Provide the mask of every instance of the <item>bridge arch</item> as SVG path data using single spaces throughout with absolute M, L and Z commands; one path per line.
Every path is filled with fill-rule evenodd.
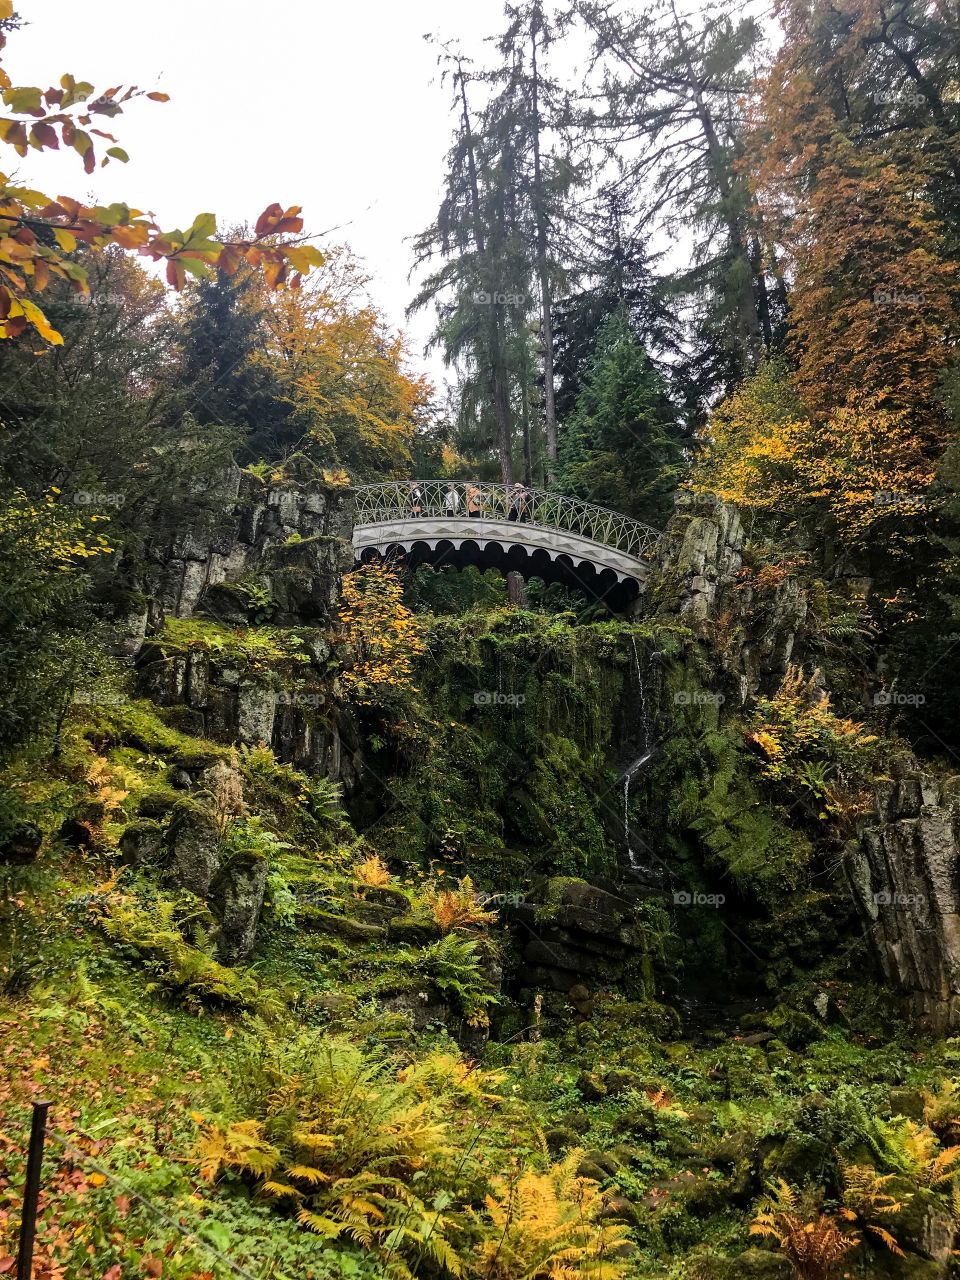
M 356 491 L 356 522 L 352 540 L 357 560 L 402 553 L 410 563 L 491 568 L 579 588 L 618 607 L 625 607 L 643 588 L 660 534 L 648 525 L 602 507 L 548 491 L 476 482 L 400 482 L 361 486 Z

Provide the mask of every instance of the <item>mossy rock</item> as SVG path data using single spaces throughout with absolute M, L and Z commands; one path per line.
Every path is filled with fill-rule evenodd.
M 917 1121 L 923 1120 L 925 1101 L 922 1093 L 916 1089 L 899 1087 L 890 1089 L 888 1097 L 890 1111 L 890 1115 L 899 1115 Z
M 387 938 L 387 930 L 379 925 L 358 920 L 348 916 L 339 916 L 312 906 L 302 906 L 297 913 L 298 922 L 304 928 L 333 934 L 353 942 L 380 942 Z
M 153 819 L 146 818 L 130 824 L 125 828 L 119 839 L 119 846 L 123 863 L 136 868 L 159 860 L 164 852 L 165 844 L 166 828 L 164 824 Z
M 572 1130 L 581 1136 L 589 1130 L 591 1123 L 591 1118 L 588 1112 L 580 1110 L 563 1113 L 559 1123 Z M 582 1146 L 582 1141 L 577 1143 Z
M 702 1176 L 685 1183 L 678 1197 L 687 1211 L 695 1217 L 706 1218 L 723 1211 L 729 1207 L 732 1189 L 727 1180 L 712 1179 Z
M 616 1176 L 622 1167 L 621 1161 L 610 1152 L 604 1152 L 597 1149 L 592 1149 L 584 1152 L 577 1166 L 577 1176 L 592 1179 L 601 1183 Z
M 18 822 L 10 829 L 0 845 L 0 864 L 11 865 L 27 865 L 35 860 L 39 852 L 43 837 L 40 828 L 30 822 Z
M 548 1150 L 552 1158 L 556 1159 L 565 1152 L 574 1148 L 579 1144 L 580 1134 L 572 1128 L 564 1125 L 558 1125 L 546 1129 L 544 1135 Z
M 824 1028 L 820 1022 L 809 1014 L 780 1003 L 765 1019 L 767 1027 L 774 1032 L 781 1041 L 790 1048 L 799 1049 L 823 1037 L 825 1033 Z
M 219 762 L 230 759 L 231 752 L 229 748 L 210 743 L 201 745 L 177 750 L 173 755 L 172 760 L 176 766 L 189 772 L 200 772 Z
M 386 886 L 372 886 L 363 888 L 363 901 L 377 903 L 398 912 L 408 912 L 410 904 L 407 895 L 400 890 Z
M 824 1171 L 831 1163 L 833 1158 L 830 1147 L 820 1139 L 807 1134 L 796 1134 L 788 1137 L 783 1143 L 776 1146 L 764 1161 L 764 1172 L 772 1178 L 783 1178 L 792 1184 L 819 1183 L 822 1179 Z
M 623 1069 L 613 1069 L 604 1073 L 602 1079 L 607 1094 L 614 1097 L 619 1096 L 631 1090 L 638 1090 L 642 1085 L 642 1080 L 638 1073 Z
M 312 1005 L 333 1019 L 350 1014 L 357 1006 L 357 997 L 345 992 L 329 992 L 316 996 Z
M 169 874 L 174 884 L 195 894 L 198 898 L 205 899 L 220 865 L 221 832 L 214 815 L 208 808 L 187 797 L 180 797 L 172 810 L 167 839 L 170 850 Z
M 712 1163 L 720 1168 L 732 1168 L 743 1163 L 755 1163 L 759 1158 L 759 1141 L 755 1134 L 745 1130 L 740 1130 L 724 1135 L 708 1155 Z
M 931 1189 L 918 1186 L 906 1177 L 897 1176 L 884 1189 L 901 1203 L 901 1209 L 895 1214 L 885 1216 L 884 1224 L 903 1249 L 914 1252 L 943 1264 L 950 1258 L 956 1235 L 953 1217 L 948 1204 Z
M 584 1070 L 577 1079 L 577 1090 L 586 1101 L 597 1101 L 607 1096 L 607 1088 L 602 1077 L 599 1073 Z
M 610 1194 L 605 1197 L 603 1207 L 599 1215 L 600 1220 L 624 1222 L 633 1227 L 639 1226 L 643 1219 L 643 1214 L 636 1204 L 621 1194 Z
M 687 1259 L 687 1280 L 791 1280 L 793 1272 L 788 1260 L 781 1254 L 753 1247 L 735 1257 L 723 1257 L 713 1254 Z
M 391 942 L 425 946 L 442 936 L 442 930 L 436 922 L 411 915 L 406 915 L 392 919 L 386 928 L 386 935 Z
M 140 817 L 151 819 L 158 819 L 170 814 L 181 799 L 181 795 L 173 787 L 165 787 L 150 790 L 143 793 L 138 801 L 137 812 Z
M 386 927 L 395 917 L 396 909 L 386 904 L 371 901 L 359 900 L 352 900 L 349 905 L 351 917 L 361 922 L 376 924 Z

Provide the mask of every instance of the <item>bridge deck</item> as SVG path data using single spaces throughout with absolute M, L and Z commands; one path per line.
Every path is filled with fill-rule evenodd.
M 522 548 L 531 556 L 541 553 L 552 562 L 566 556 L 573 566 L 591 565 L 597 571 L 610 570 L 619 582 L 629 577 L 643 584 L 650 570 L 647 560 L 605 546 L 583 536 L 530 522 L 423 516 L 377 522 L 354 527 L 353 545 L 358 557 L 367 549 L 374 549 L 382 554 L 395 547 L 411 552 L 417 543 L 435 552 L 443 542 L 461 551 L 466 543 L 474 544 L 480 553 L 495 545 L 506 551 L 511 547 Z
M 649 572 L 649 559 L 661 535 L 642 522 L 584 501 L 548 491 L 475 482 L 424 481 L 361 486 L 356 490 L 357 518 L 353 540 L 356 555 L 400 549 L 418 560 L 459 564 L 472 563 L 577 583 L 603 593 L 614 584 L 632 584 L 641 588 Z

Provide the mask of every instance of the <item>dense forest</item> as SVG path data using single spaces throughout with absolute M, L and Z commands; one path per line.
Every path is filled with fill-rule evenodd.
M 16 45 L 30 14 L 0 0 L 0 188 L 0 1272 L 23 1280 L 264 1279 L 474 1280 L 947 1280 L 960 1258 L 960 14 L 955 0 L 779 0 L 772 12 L 749 2 L 516 0 L 479 51 L 430 34 L 451 135 L 435 217 L 409 245 L 411 323 L 429 323 L 441 380 L 375 298 L 374 272 L 341 237 L 312 235 L 301 207 L 271 204 L 236 226 L 209 212 L 168 231 L 149 212 L 27 187 L 54 151 L 75 153 L 79 189 L 128 158 L 116 135 L 127 113 L 164 110 L 167 94 L 64 77 L 48 89 L 19 83 Z M 46 1141 L 36 1202 L 26 1166 L 32 1126 Z

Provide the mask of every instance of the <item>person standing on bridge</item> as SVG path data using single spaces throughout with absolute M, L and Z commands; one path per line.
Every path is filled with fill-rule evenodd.
M 410 481 L 410 512 L 412 516 L 419 517 L 422 513 L 422 493 L 419 486 L 416 482 Z
M 459 514 L 461 502 L 460 495 L 457 488 L 454 483 L 450 482 L 447 486 L 447 490 L 444 499 L 445 512 L 447 516 L 453 517 Z
M 482 502 L 480 489 L 476 484 L 467 484 L 465 492 L 466 502 L 466 510 L 468 518 L 475 519 L 481 518 L 482 514 Z
M 510 496 L 509 521 L 529 521 L 529 506 L 531 495 L 529 491 L 519 480 L 511 487 Z

